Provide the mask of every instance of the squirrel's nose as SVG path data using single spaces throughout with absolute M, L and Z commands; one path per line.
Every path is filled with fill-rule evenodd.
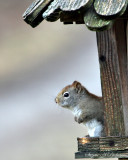
M 55 98 L 55 102 L 58 103 L 58 98 Z

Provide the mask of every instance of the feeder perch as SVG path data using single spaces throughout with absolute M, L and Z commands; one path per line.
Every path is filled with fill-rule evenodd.
M 127 10 L 128 0 L 37 0 L 24 12 L 23 17 L 24 21 L 33 27 L 35 27 L 40 24 L 44 19 L 50 22 L 58 21 L 58 19 L 65 24 L 86 24 L 87 28 L 96 32 L 100 70 L 101 80 L 102 92 L 104 103 L 104 113 L 105 129 L 106 137 L 93 137 L 95 138 L 88 137 L 78 138 L 78 152 L 75 153 L 75 158 L 119 158 L 128 159 L 128 69 L 127 40 L 127 32 L 128 8 Z

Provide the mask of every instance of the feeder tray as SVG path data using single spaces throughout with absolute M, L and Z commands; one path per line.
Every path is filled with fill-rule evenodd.
M 128 158 L 128 137 L 105 137 L 95 138 L 91 138 L 87 137 L 89 138 L 78 138 L 78 151 L 80 152 L 75 153 L 75 155 L 76 159 L 85 158 Z

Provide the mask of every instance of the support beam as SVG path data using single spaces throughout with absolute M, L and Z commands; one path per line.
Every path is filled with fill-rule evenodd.
M 128 120 L 128 91 L 127 60 L 127 51 L 126 30 L 126 20 L 121 19 L 123 20 L 117 20 L 116 22 L 111 29 L 101 32 L 97 32 L 97 41 L 99 57 L 100 67 L 101 76 L 102 92 L 104 101 L 105 109 L 104 107 L 105 128 L 106 136 L 124 136 L 128 135 L 128 128 L 127 124 Z

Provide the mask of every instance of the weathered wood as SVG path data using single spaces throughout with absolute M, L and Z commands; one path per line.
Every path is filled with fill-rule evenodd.
M 83 137 L 85 138 L 80 138 L 76 139 L 78 140 L 78 151 L 89 151 L 100 150 L 99 143 L 99 138 L 95 138 L 89 137 L 87 138 Z
M 90 7 L 93 2 L 93 0 L 53 0 L 53 1 L 49 6 L 47 10 L 43 13 L 43 17 L 45 18 L 51 15 L 56 9 L 60 9 L 62 11 L 69 11 L 67 12 L 72 11 L 76 11 L 80 9 L 82 8 L 80 7 L 84 7 L 86 9 Z
M 117 16 L 123 14 L 126 8 L 127 4 L 126 0 L 95 0 L 94 5 L 95 11 L 96 9 L 97 14 L 104 16 Z
M 115 23 L 113 27 L 109 30 L 102 32 L 97 32 L 97 40 L 99 56 L 100 66 L 101 75 L 102 91 L 104 102 L 105 107 L 104 111 L 105 125 L 106 136 L 124 136 L 125 134 L 124 124 L 123 109 L 123 103 L 122 84 L 121 77 L 119 60 L 118 53 L 119 53 L 121 49 L 120 50 L 121 45 L 126 45 L 122 43 L 120 45 L 117 41 L 117 36 L 121 35 L 125 32 L 124 31 L 120 29 L 120 25 L 122 22 L 122 20 L 119 20 L 120 22 L 116 28 L 117 23 Z M 120 30 L 116 30 L 116 29 L 118 26 Z
M 88 138 L 83 137 L 85 138 L 80 138 L 76 139 L 78 140 L 78 151 L 82 152 L 83 151 L 111 151 L 126 150 L 128 149 L 128 137 L 98 137 L 100 138 L 94 137 L 96 138 L 92 137 L 86 137 Z
M 53 13 L 50 14 L 50 16 L 45 17 L 45 20 L 52 22 L 57 21 L 60 17 L 61 10 L 60 9 L 56 9 Z M 44 16 L 42 15 L 42 16 Z M 44 18 L 44 17 L 43 18 Z
M 125 151 L 93 151 L 87 152 L 89 151 L 79 152 L 75 153 L 75 159 L 88 158 L 100 159 L 101 158 L 128 158 L 128 150 L 123 150 Z
M 115 26 L 116 33 L 120 33 L 116 35 L 117 48 L 118 52 L 116 53 L 118 53 L 119 65 L 120 70 L 121 84 L 122 101 L 123 107 L 124 122 L 125 126 L 125 135 L 128 136 L 128 63 L 127 65 L 128 60 L 127 45 L 127 20 L 117 20 Z
M 24 13 L 22 17 L 23 17 L 24 21 L 29 24 L 33 27 L 35 27 L 40 23 L 42 22 L 44 18 L 42 17 L 42 13 L 46 10 L 48 6 L 53 0 L 35 0 L 28 8 Z
M 105 30 L 111 27 L 113 23 L 113 20 L 106 19 L 103 17 L 98 16 L 98 14 L 96 14 L 96 13 L 93 6 L 91 6 L 91 7 L 86 13 L 85 11 L 84 17 L 84 21 L 86 26 L 91 30 L 96 31 L 100 31 Z
M 62 0 L 36 0 L 30 5 L 23 15 L 23 18 L 25 22 L 29 24 L 33 27 L 35 27 L 39 24 L 45 19 L 48 21 L 52 22 L 57 21 L 60 17 L 60 21 L 64 23 L 65 24 L 73 24 L 74 21 L 77 24 L 83 24 L 85 23 L 87 27 L 91 30 L 98 31 L 104 30 L 110 28 L 113 23 L 114 18 L 115 20 L 114 13 L 113 11 L 111 16 L 106 15 L 106 17 L 104 16 L 99 16 L 99 13 L 97 14 L 94 9 L 94 5 L 96 7 L 95 9 L 99 7 L 100 11 L 102 11 L 102 3 L 105 4 L 107 3 L 107 0 L 103 2 L 99 0 L 96 0 L 94 4 L 93 1 L 93 0 Z M 120 16 L 123 14 L 126 9 L 127 0 L 122 0 L 118 3 L 117 2 L 117 6 L 118 10 L 120 7 L 121 11 L 116 15 Z M 112 10 L 114 8 L 112 4 L 116 2 L 112 1 L 111 2 L 111 8 L 109 4 L 109 9 Z M 124 2 L 125 1 L 125 3 L 124 7 L 122 7 Z M 127 14 L 125 14 L 125 19 L 127 16 Z M 120 17 L 123 18 L 123 17 L 124 16 Z
M 73 12 L 61 12 L 60 15 L 60 21 L 63 22 L 65 23 L 63 24 L 72 24 L 74 22 L 77 24 L 84 24 L 83 15 L 82 16 L 81 12 L 77 11 Z
M 79 138 L 78 140 L 79 152 L 75 153 L 75 157 L 76 159 L 85 158 L 98 158 L 96 159 L 103 158 L 128 158 L 128 137 L 101 137 L 99 138 Z M 98 144 L 99 142 L 99 146 Z
M 100 151 L 113 151 L 116 150 L 114 151 L 123 150 L 127 150 L 128 148 L 128 137 L 102 137 L 98 139 L 100 140 L 99 141 Z
M 94 0 L 82 0 L 84 1 L 78 0 L 62 0 L 64 1 L 56 0 L 57 1 L 54 0 L 49 6 L 47 10 L 42 14 L 43 18 L 44 18 L 49 21 L 51 21 L 52 17 L 51 19 L 52 16 L 55 20 L 54 15 L 57 11 L 58 10 L 59 10 L 58 19 L 60 16 L 61 21 L 62 21 L 66 24 L 72 24 L 74 20 L 77 24 L 81 24 L 82 21 L 83 23 L 83 18 L 82 13 L 81 15 L 81 10 L 84 10 L 90 7 L 93 1 Z M 81 16 L 82 16 L 82 20 L 81 21 Z M 68 16 L 68 20 L 66 20 L 67 18 Z

